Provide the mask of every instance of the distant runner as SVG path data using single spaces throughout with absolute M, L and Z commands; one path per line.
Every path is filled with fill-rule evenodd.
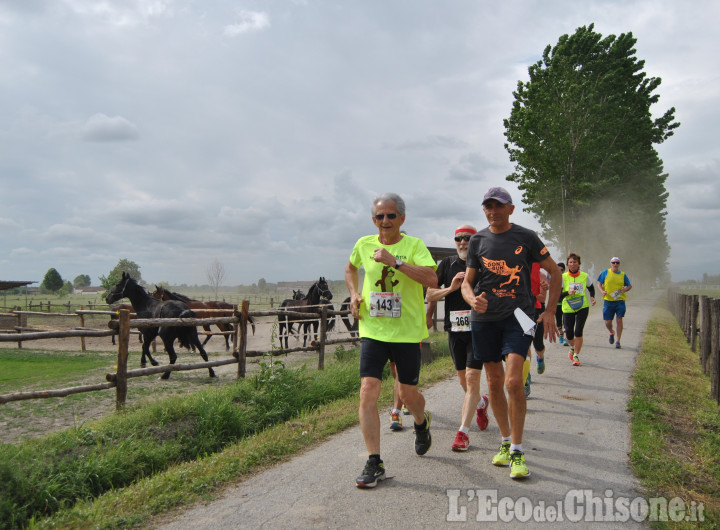
M 611 269 L 604 269 L 598 278 L 597 283 L 604 300 L 603 313 L 603 317 L 606 326 L 609 332 L 609 342 L 612 346 L 614 342 L 617 349 L 621 349 L 620 340 L 623 329 L 623 321 L 626 311 L 626 293 L 633 288 L 627 274 L 620 270 L 620 257 L 612 257 L 610 261 L 611 265 Z M 617 331 L 617 335 L 613 332 L 612 318 L 616 316 Z

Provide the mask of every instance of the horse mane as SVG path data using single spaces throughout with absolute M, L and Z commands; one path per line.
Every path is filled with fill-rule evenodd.
M 172 297 L 173 298 L 180 301 L 185 302 L 185 303 L 195 301 L 187 296 L 176 292 L 168 291 Z

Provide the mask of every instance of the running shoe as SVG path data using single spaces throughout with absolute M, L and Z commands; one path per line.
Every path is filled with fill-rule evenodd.
M 537 364 L 537 373 L 539 374 L 543 374 L 545 370 L 545 363 L 544 358 L 545 357 L 541 358 L 538 356 L 536 356 Z
M 573 356 L 573 360 L 572 365 L 575 366 L 580 366 L 581 363 L 577 354 L 574 354 Z
M 568 344 L 567 343 L 567 342 L 562 335 L 560 335 L 558 340 L 559 344 L 564 345 Z
M 403 405 L 402 410 L 403 415 L 410 415 L 410 412 L 408 408 L 407 410 L 407 407 Z
M 356 478 L 356 486 L 359 488 L 372 488 L 376 487 L 378 482 L 385 479 L 385 469 L 382 460 L 377 461 L 373 459 L 368 459 L 362 472 L 361 475 Z
M 572 362 L 573 360 L 574 355 L 575 357 L 575 352 L 574 348 L 571 348 L 569 351 L 569 358 Z
M 563 340 L 562 344 L 565 346 L 570 346 L 569 341 L 568 343 L 567 339 L 563 338 Z
M 390 428 L 394 431 L 399 431 L 403 430 L 402 420 L 399 414 L 394 412 L 390 412 L 391 421 Z
M 494 456 L 492 461 L 493 465 L 500 466 L 508 466 L 511 460 L 510 457 L 510 451 L 511 443 L 509 440 L 502 442 L 498 453 Z
M 528 374 L 524 387 L 524 392 L 526 399 L 528 398 L 531 392 L 531 387 L 530 389 L 531 381 L 531 376 L 532 375 Z
M 426 409 L 424 413 L 426 426 L 424 429 L 420 429 L 416 423 L 414 432 L 416 437 L 415 442 L 415 448 L 416 454 L 421 455 L 421 456 L 427 453 L 431 446 L 432 442 L 432 438 L 429 430 L 432 418 L 432 414 L 428 411 Z
M 481 396 L 481 401 L 482 405 L 476 409 L 476 421 L 478 426 L 480 430 L 486 430 L 489 424 L 489 420 L 487 410 L 488 409 L 489 399 L 487 395 Z
M 527 467 L 525 460 L 524 453 L 516 450 L 511 452 L 509 457 L 510 459 L 510 477 L 514 479 L 526 478 L 531 475 Z
M 609 343 L 612 345 L 615 341 L 615 337 L 614 333 L 610 333 L 609 338 Z
M 615 348 L 617 349 L 621 349 L 621 346 L 619 341 L 615 344 Z
M 461 452 L 466 451 L 469 447 L 469 437 L 464 432 L 458 431 L 455 439 L 451 447 L 452 451 Z

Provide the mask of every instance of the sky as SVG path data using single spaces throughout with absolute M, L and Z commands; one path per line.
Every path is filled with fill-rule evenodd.
M 356 238 L 376 232 L 369 215 L 372 198 L 383 192 L 398 192 L 408 205 L 404 229 L 430 246 L 453 246 L 453 230 L 463 222 L 485 227 L 481 196 L 492 186 L 506 186 L 518 205 L 513 222 L 538 230 L 537 220 L 522 211 L 521 193 L 504 178 L 514 170 L 504 147 L 503 119 L 509 117 L 515 88 L 548 45 L 590 23 L 604 36 L 632 32 L 647 76 L 663 78 L 652 113 L 656 118 L 672 107 L 681 125 L 670 139 L 656 147 L 668 173 L 667 232 L 671 251 L 669 267 L 674 282 L 720 273 L 720 145 L 719 2 L 713 0 L 523 1 L 492 2 L 472 0 L 267 0 L 0 0 L 0 280 L 40 281 L 54 267 L 66 281 L 87 273 L 95 286 L 122 258 L 136 262 L 145 281 L 197 285 L 208 284 L 208 269 L 216 259 L 225 269 L 224 285 L 252 284 L 263 278 L 268 282 L 340 278 Z

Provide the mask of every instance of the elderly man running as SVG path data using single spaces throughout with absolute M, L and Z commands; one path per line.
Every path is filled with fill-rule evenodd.
M 435 272 L 436 264 L 426 246 L 420 239 L 401 233 L 401 227 L 405 220 L 405 203 L 398 194 L 387 193 L 374 198 L 372 205 L 372 220 L 379 234 L 362 237 L 356 242 L 345 270 L 345 279 L 351 299 L 350 308 L 354 317 L 359 320 L 359 334 L 361 338 L 360 374 L 361 378 L 359 417 L 362 432 L 369 457 L 362 472 L 356 479 L 356 485 L 361 488 L 372 488 L 385 478 L 385 469 L 380 454 L 380 421 L 377 405 L 381 389 L 382 371 L 388 361 L 395 361 L 400 397 L 415 420 L 415 452 L 422 456 L 430 449 L 432 441 L 429 428 L 432 416 L 425 408 L 425 399 L 418 389 L 422 340 L 428 336 L 425 319 L 423 286 L 435 288 L 438 284 Z M 365 271 L 362 293 L 358 291 L 358 271 L 361 266 Z

